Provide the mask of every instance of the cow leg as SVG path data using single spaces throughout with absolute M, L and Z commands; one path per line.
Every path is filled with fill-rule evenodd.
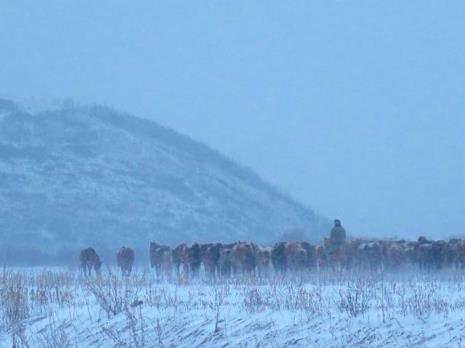
M 183 273 L 186 280 L 189 279 L 189 266 L 187 262 L 184 262 L 183 265 Z

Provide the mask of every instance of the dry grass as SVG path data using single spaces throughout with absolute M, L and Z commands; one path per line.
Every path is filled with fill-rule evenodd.
M 331 322 L 335 318 L 346 318 L 348 324 L 360 318 L 367 318 L 383 323 L 404 318 L 415 318 L 425 323 L 432 317 L 441 316 L 447 319 L 451 314 L 465 311 L 465 277 L 458 271 L 446 271 L 435 273 L 386 274 L 381 272 L 373 273 L 312 273 L 256 279 L 250 277 L 218 280 L 209 283 L 201 279 L 190 283 L 161 283 L 147 273 L 139 273 L 125 279 L 108 271 L 99 278 L 83 278 L 75 271 L 14 271 L 4 269 L 0 279 L 1 330 L 9 334 L 14 347 L 42 347 L 46 348 L 79 347 L 79 337 L 86 337 L 86 328 L 79 325 L 98 327 L 101 336 L 95 336 L 96 341 L 108 339 L 113 346 L 138 348 L 167 346 L 166 342 L 173 339 L 168 328 L 180 318 L 192 313 L 205 318 L 205 325 L 211 325 L 207 331 L 199 330 L 210 340 L 219 339 L 227 334 L 233 326 L 230 321 L 234 313 L 245 313 L 255 317 L 265 313 L 290 313 L 295 320 L 304 323 L 312 323 L 318 320 Z M 45 322 L 38 331 L 35 325 L 37 321 Z

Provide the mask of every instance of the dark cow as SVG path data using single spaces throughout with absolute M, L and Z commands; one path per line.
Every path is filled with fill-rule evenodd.
M 98 255 L 94 249 L 92 248 L 86 248 L 81 251 L 79 256 L 80 262 L 80 266 L 85 276 L 90 276 L 92 270 L 93 268 L 97 276 L 100 276 L 101 266 L 101 261 Z
M 285 252 L 287 269 L 291 271 L 302 271 L 307 270 L 311 267 L 309 256 L 310 246 L 308 243 L 294 242 L 286 243 L 285 248 Z
M 199 244 L 195 243 L 190 247 L 184 243 L 177 246 L 173 251 L 173 263 L 177 277 L 179 278 L 182 277 L 186 278 L 198 276 L 202 260 L 201 257 L 201 248 Z
M 151 267 L 156 269 L 156 273 L 158 278 L 168 277 L 169 278 L 171 277 L 172 269 L 172 251 L 170 247 L 151 242 L 150 245 L 149 251 Z
M 383 248 L 381 242 L 374 240 L 369 241 L 361 241 L 356 244 L 356 248 L 352 248 L 354 253 L 353 258 L 359 268 L 364 269 L 375 270 L 381 268 L 383 264 Z
M 286 251 L 285 253 L 286 247 L 286 243 L 284 242 L 277 242 L 273 247 L 271 253 L 271 259 L 275 272 L 279 273 L 281 274 L 286 272 L 287 270 L 287 266 Z
M 116 256 L 117 264 L 120 268 L 123 276 L 128 276 L 131 274 L 134 261 L 135 257 L 134 251 L 130 248 L 123 246 L 118 252 Z
M 261 277 L 265 277 L 269 275 L 270 274 L 271 266 L 271 256 L 273 248 L 271 247 L 264 247 L 258 246 L 256 252 L 256 260 L 258 276 Z
M 219 264 L 218 268 L 219 272 L 222 277 L 227 277 L 232 275 L 232 274 L 237 272 L 237 270 L 234 258 L 235 258 L 233 249 L 236 244 L 225 244 L 221 246 L 220 251 Z
M 407 259 L 406 256 L 405 245 L 407 244 L 403 241 L 389 241 L 383 244 L 383 256 L 384 266 L 388 269 L 392 270 L 397 269 L 402 266 L 401 265 L 405 264 Z
M 282 242 L 275 244 L 271 253 L 271 259 L 276 272 L 281 273 L 288 271 L 306 271 L 316 266 L 317 262 L 317 248 L 314 246 L 306 242 Z
M 277 243 L 272 247 L 262 247 L 250 242 L 239 242 L 231 244 L 212 243 L 200 245 L 195 243 L 190 247 L 184 243 L 172 250 L 168 247 L 154 243 L 150 243 L 150 257 L 152 267 L 156 267 L 158 276 L 171 274 L 173 262 L 177 274 L 181 275 L 181 270 L 188 276 L 198 275 L 201 264 L 203 264 L 207 275 L 213 278 L 220 276 L 225 277 L 240 274 L 257 274 L 261 277 L 267 275 L 272 265 L 277 273 L 312 270 L 315 266 L 326 267 L 340 270 L 352 268 L 358 268 L 376 271 L 381 268 L 394 270 L 408 264 L 412 264 L 426 270 L 452 266 L 465 267 L 465 240 L 453 239 L 446 241 L 439 240 L 434 241 L 421 237 L 416 241 L 360 239 L 353 239 L 336 243 L 331 239 L 326 238 L 323 244 L 315 246 L 305 242 L 283 242 Z
M 448 244 L 448 248 L 445 251 L 449 260 L 450 264 L 456 267 L 457 268 L 461 268 L 461 269 L 465 268 L 465 240 L 455 239 L 451 239 Z
M 219 271 L 219 264 L 221 248 L 222 247 L 220 243 L 211 243 L 207 244 L 204 244 L 200 246 L 201 259 L 205 269 L 205 271 L 210 277 L 214 278 L 218 275 Z
M 316 246 L 311 244 L 307 242 L 301 242 L 301 247 L 305 249 L 307 254 L 305 267 L 312 268 L 316 268 L 317 262 L 317 250 Z
M 181 277 L 188 278 L 190 269 L 191 257 L 191 249 L 184 243 L 179 245 L 174 249 L 172 253 L 173 257 L 172 256 L 174 268 L 178 279 Z
M 195 243 L 191 246 L 190 251 L 190 257 L 189 262 L 191 275 L 196 278 L 199 274 L 199 272 L 202 260 L 201 255 L 201 248 L 199 244 Z
M 255 271 L 256 267 L 256 253 L 257 247 L 254 243 L 248 242 L 239 242 L 234 244 L 232 248 L 232 260 L 235 273 L 252 275 Z
M 442 256 L 443 258 L 445 247 L 445 241 L 430 241 L 423 237 L 419 237 L 419 238 L 415 247 L 415 259 L 417 263 L 420 268 L 425 270 L 436 269 L 440 269 L 443 264 Z
M 450 239 L 449 241 L 445 242 L 444 246 L 442 250 L 442 254 L 443 266 L 446 267 L 457 267 L 457 256 L 456 243 L 460 241 L 456 239 Z
M 317 245 L 315 248 L 316 257 L 316 261 L 317 269 L 321 269 L 327 267 L 329 264 L 329 259 L 326 251 L 324 245 Z
M 410 242 L 406 242 L 403 246 L 405 257 L 405 262 L 409 264 L 415 264 L 417 263 L 416 256 L 416 242 L 408 241 Z

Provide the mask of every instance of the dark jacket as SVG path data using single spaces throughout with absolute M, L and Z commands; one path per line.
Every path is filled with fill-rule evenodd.
M 345 242 L 346 238 L 346 233 L 345 229 L 341 226 L 336 226 L 334 227 L 333 227 L 330 233 L 330 238 L 332 243 L 333 242 L 337 244 L 341 244 Z

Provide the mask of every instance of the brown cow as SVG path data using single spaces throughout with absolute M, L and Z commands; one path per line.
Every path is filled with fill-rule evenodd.
M 218 263 L 219 263 L 218 267 L 219 273 L 222 277 L 226 277 L 230 276 L 237 271 L 235 266 L 234 259 L 234 252 L 233 250 L 234 244 L 228 244 L 224 245 L 221 245 L 221 247 L 219 251 L 219 259 Z
M 291 242 L 285 244 L 285 253 L 287 269 L 291 271 L 298 271 L 309 270 L 310 266 L 308 251 L 309 247 L 307 247 L 308 243 L 304 244 L 300 242 Z
M 202 259 L 201 258 L 201 248 L 199 244 L 198 243 L 194 243 L 190 248 L 190 257 L 189 261 L 190 265 L 190 269 L 191 275 L 196 278 L 199 274 Z
M 80 265 L 83 272 L 85 276 L 90 276 L 92 270 L 93 268 L 97 276 L 100 276 L 101 266 L 101 261 L 98 255 L 93 248 L 86 248 L 86 249 L 81 250 L 79 260 L 80 258 Z
M 271 259 L 273 267 L 275 271 L 276 272 L 281 274 L 286 272 L 287 270 L 287 262 L 285 250 L 286 248 L 286 243 L 284 242 L 277 242 L 273 247 L 271 253 Z
M 265 277 L 269 275 L 271 270 L 271 256 L 273 248 L 271 247 L 264 247 L 258 246 L 256 252 L 256 260 L 258 276 L 261 277 Z
M 362 269 L 366 269 L 375 270 L 381 268 L 383 263 L 383 250 L 382 246 L 380 242 L 375 240 L 368 241 L 360 241 L 354 250 L 355 254 L 354 257 L 356 261 L 358 267 Z
M 451 262 L 456 268 L 465 268 L 465 240 L 453 239 L 449 241 L 449 245 Z
M 401 265 L 405 264 L 406 260 L 405 243 L 402 241 L 390 241 L 383 244 L 383 254 L 384 264 L 387 269 L 398 269 Z
M 233 268 L 235 273 L 252 275 L 255 271 L 256 267 L 256 253 L 257 247 L 254 243 L 250 242 L 237 242 L 232 248 L 232 254 Z
M 444 255 L 445 243 L 444 241 L 429 241 L 424 237 L 420 237 L 417 242 L 415 246 L 415 259 L 418 265 L 421 269 L 428 270 L 432 268 L 438 269 L 442 267 L 443 263 L 442 256 Z
M 220 243 L 211 243 L 207 244 L 200 245 L 200 253 L 202 262 L 204 265 L 205 271 L 210 277 L 215 278 L 219 272 L 219 265 L 221 245 Z
M 179 278 L 181 275 L 181 271 L 183 276 L 187 278 L 189 274 L 190 262 L 190 249 L 185 243 L 179 245 L 173 250 L 172 255 L 173 263 L 177 277 Z
M 329 263 L 328 256 L 326 251 L 324 245 L 318 245 L 315 247 L 316 259 L 316 264 L 318 269 L 321 269 L 327 267 Z
M 152 269 L 154 266 L 156 270 L 157 277 L 162 278 L 165 276 L 171 279 L 172 267 L 172 251 L 170 247 L 151 242 L 149 252 L 151 265 Z
M 187 278 L 190 277 L 198 277 L 202 260 L 201 255 L 201 246 L 197 243 L 195 243 L 190 247 L 183 243 L 183 244 L 177 246 L 173 251 L 173 262 L 176 273 L 178 277 L 183 276 Z
M 280 242 L 275 245 L 271 253 L 271 259 L 276 272 L 281 273 L 289 271 L 302 271 L 312 269 L 317 263 L 317 248 L 306 242 Z
M 123 246 L 118 252 L 116 256 L 117 264 L 120 268 L 123 276 L 128 276 L 131 274 L 134 261 L 135 258 L 134 251 L 130 248 Z

